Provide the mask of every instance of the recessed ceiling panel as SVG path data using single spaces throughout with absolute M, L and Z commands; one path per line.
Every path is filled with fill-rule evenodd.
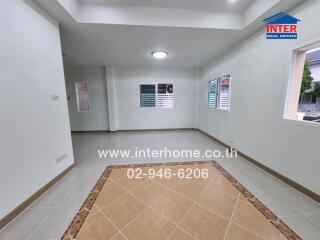
M 239 0 L 235 4 L 240 4 L 237 9 L 243 13 L 228 12 L 224 14 L 220 12 L 211 12 L 199 10 L 208 7 L 210 3 L 215 3 L 214 9 L 226 9 L 231 4 L 230 0 L 89 0 L 85 0 L 81 3 L 77 0 L 34 0 L 47 12 L 59 22 L 61 33 L 62 49 L 65 54 L 64 61 L 68 65 L 91 66 L 101 65 L 109 66 L 144 67 L 148 66 L 157 67 L 190 68 L 202 66 L 210 60 L 222 55 L 226 51 L 254 33 L 258 29 L 264 26 L 263 19 L 281 11 L 291 9 L 304 0 L 257 0 L 253 1 Z M 154 59 L 150 53 L 155 50 L 163 50 L 169 53 L 167 58 L 160 60 Z M 117 6 L 106 6 L 103 2 L 118 4 Z M 143 4 L 153 4 L 153 7 L 140 6 Z M 192 8 L 192 4 L 196 4 L 197 10 L 185 8 Z M 243 11 L 243 8 L 252 2 L 247 10 Z M 156 9 L 155 4 L 166 7 Z M 185 9 L 178 9 L 174 8 L 183 5 Z M 132 4 L 141 4 L 133 7 Z M 203 27 L 205 22 L 208 27 Z M 154 15 L 155 11 L 158 15 Z
M 199 10 L 217 12 L 238 12 L 236 13 L 242 12 L 252 4 L 256 0 L 77 0 L 83 4 L 89 4 L 115 6 L 120 6 L 143 7 L 168 8 L 180 9 L 184 9 Z

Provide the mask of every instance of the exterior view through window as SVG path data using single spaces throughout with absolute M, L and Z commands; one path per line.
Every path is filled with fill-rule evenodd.
M 173 108 L 174 95 L 173 94 L 173 84 L 168 84 L 162 83 L 164 84 L 144 84 L 140 85 L 140 107 L 148 107 L 167 108 Z
M 229 111 L 230 107 L 230 86 L 231 76 L 229 75 L 225 75 L 225 76 L 209 81 L 208 94 L 208 107 L 210 108 L 224 110 Z
M 303 121 L 308 121 L 320 123 L 320 44 L 315 45 L 300 49 L 295 52 L 295 60 L 291 82 L 291 86 L 289 89 L 290 98 L 288 103 L 287 116 L 290 119 L 298 120 Z

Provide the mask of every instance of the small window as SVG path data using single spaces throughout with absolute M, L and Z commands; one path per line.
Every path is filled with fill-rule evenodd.
M 142 84 L 144 85 L 140 85 L 140 107 L 155 107 L 156 105 L 156 100 L 155 96 L 156 88 L 155 90 L 156 86 L 153 84 Z
M 292 70 L 292 75 L 288 89 L 286 107 L 285 118 L 302 121 L 307 121 L 316 122 L 320 123 L 320 43 L 319 43 L 300 48 L 294 51 L 294 62 Z
M 173 108 L 173 84 L 158 84 L 157 99 L 157 107 L 162 108 Z
M 219 78 L 218 85 L 219 89 L 218 94 L 219 98 L 218 99 L 218 109 L 229 111 L 230 97 L 230 76 L 228 75 L 229 76 L 225 76 L 220 79 Z
M 76 88 L 77 106 L 78 112 L 89 112 L 89 100 L 88 87 L 88 83 L 86 82 L 76 82 Z
M 209 81 L 208 94 L 208 107 L 211 108 L 229 111 L 230 107 L 230 86 L 231 76 L 229 75 L 225 75 L 225 76 Z
M 216 108 L 217 106 L 217 80 L 211 80 L 210 82 L 209 80 L 208 97 L 208 107 L 211 108 Z
M 161 84 L 144 84 L 140 85 L 140 107 L 148 107 L 167 108 L 173 108 L 173 102 L 174 98 L 173 91 L 173 84 L 168 84 L 165 83 Z

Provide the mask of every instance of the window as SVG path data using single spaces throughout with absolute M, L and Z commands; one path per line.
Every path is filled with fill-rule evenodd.
M 213 80 L 209 81 L 208 98 L 208 107 L 211 108 L 216 108 L 217 106 L 217 80 Z
M 140 85 L 140 107 L 148 107 L 167 108 L 173 108 L 173 101 L 174 97 L 173 92 L 173 84 L 168 84 L 162 83 L 164 84 L 144 84 Z
M 156 100 L 155 97 L 155 85 L 147 84 L 149 85 L 145 84 L 144 85 L 140 85 L 140 107 L 155 107 Z
M 294 53 L 292 73 L 288 89 L 286 107 L 285 114 L 285 118 L 297 120 L 302 121 L 309 121 L 316 122 L 320 123 L 320 42 L 315 44 L 310 45 L 295 50 Z
M 173 108 L 173 84 L 158 84 L 157 99 L 157 107 L 162 108 Z
M 229 75 L 225 75 L 225 76 L 209 81 L 208 94 L 208 107 L 211 108 L 229 111 L 230 105 L 230 86 L 231 76 Z
M 89 112 L 89 100 L 88 87 L 88 83 L 86 82 L 76 82 L 76 88 L 77 106 L 78 112 Z

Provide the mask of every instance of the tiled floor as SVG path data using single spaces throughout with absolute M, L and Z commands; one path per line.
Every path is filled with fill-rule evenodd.
M 251 194 L 243 195 L 238 190 L 227 178 L 211 163 L 195 163 L 188 165 L 135 167 L 134 169 L 141 169 L 144 174 L 138 179 L 129 179 L 127 173 L 129 168 L 119 168 L 113 169 L 105 181 L 105 173 L 100 180 L 106 184 L 101 188 L 95 188 L 92 192 L 100 192 L 83 225 L 79 225 L 79 221 L 75 219 L 65 236 L 65 239 L 75 238 L 79 240 L 93 239 L 110 239 L 141 240 L 145 239 L 162 240 L 166 239 L 170 240 L 189 239 L 207 240 L 222 239 L 230 240 L 247 239 L 261 239 L 280 240 L 285 238 L 282 234 L 246 197 L 250 196 L 250 201 L 254 199 Z M 80 219 L 84 219 L 84 212 L 93 205 L 88 200 L 78 215 Z M 189 180 L 182 174 L 180 178 L 175 174 L 187 172 L 191 173 Z M 195 172 L 207 171 L 208 175 L 198 176 Z M 154 174 L 154 170 L 160 174 L 159 176 L 149 175 L 150 169 Z M 165 170 L 170 173 L 165 178 L 162 174 Z
M 108 165 L 154 162 L 189 161 L 193 159 L 140 159 L 135 160 L 118 158 L 114 159 L 99 159 L 96 149 L 105 148 L 122 149 L 140 147 L 148 147 L 156 149 L 167 147 L 174 149 L 217 149 L 224 150 L 221 145 L 197 131 L 180 131 L 168 132 L 162 132 L 147 132 L 104 134 L 96 134 L 74 135 L 73 140 L 76 164 L 76 168 L 59 182 L 36 202 L 0 232 L 0 240 L 33 240 L 37 239 L 44 240 L 58 240 L 62 235 L 97 180 Z M 304 239 L 318 240 L 320 235 L 320 205 L 267 173 L 239 157 L 235 159 L 214 159 L 236 178 L 268 207 L 279 216 L 296 232 Z M 177 229 L 173 234 L 172 239 L 178 239 L 181 235 L 183 240 L 188 238 L 183 230 Z M 123 239 L 121 235 L 117 235 L 113 239 Z M 152 201 L 152 197 L 150 196 L 148 201 Z M 179 191 L 183 191 L 182 185 Z M 154 224 L 158 223 L 156 218 Z

